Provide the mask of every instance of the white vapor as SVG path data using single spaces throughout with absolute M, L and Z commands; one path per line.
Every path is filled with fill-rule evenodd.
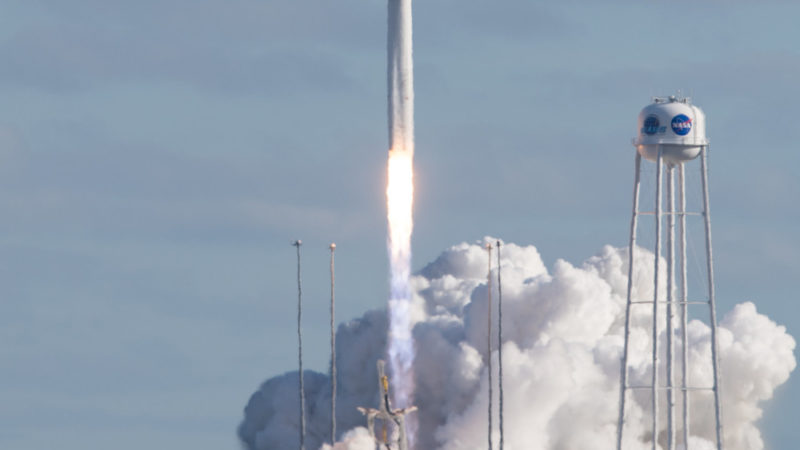
M 627 251 L 608 246 L 578 267 L 558 260 L 549 273 L 534 246 L 503 245 L 505 440 L 507 450 L 613 448 L 615 444 L 620 362 L 627 276 Z M 418 448 L 452 450 L 485 448 L 487 398 L 486 343 L 486 252 L 481 243 L 452 246 L 412 278 L 413 299 L 410 310 L 417 355 L 414 365 L 416 388 L 414 402 L 419 408 Z M 757 426 L 764 404 L 795 368 L 794 340 L 783 327 L 756 311 L 755 304 L 746 302 L 724 315 L 718 327 L 722 380 L 723 422 L 726 449 L 756 450 L 765 448 Z M 387 319 L 384 311 L 370 311 L 360 318 L 339 326 L 337 346 L 340 390 L 337 418 L 342 430 L 334 450 L 371 449 L 362 417 L 354 407 L 377 403 L 376 360 L 385 354 Z M 248 450 L 297 448 L 297 377 L 288 374 L 268 380 L 251 398 L 238 434 Z M 308 424 L 307 449 L 319 448 L 329 434 L 330 384 L 327 375 L 307 373 Z M 631 384 L 645 383 L 651 375 L 649 308 L 632 309 L 630 370 Z M 708 325 L 696 320 L 689 324 L 691 385 L 711 385 L 710 332 Z M 648 393 L 630 395 L 626 418 L 626 449 L 649 449 Z M 692 392 L 691 449 L 713 448 L 713 410 L 710 392 Z M 634 269 L 636 298 L 652 297 L 653 254 L 640 248 Z M 497 349 L 492 354 L 496 367 Z

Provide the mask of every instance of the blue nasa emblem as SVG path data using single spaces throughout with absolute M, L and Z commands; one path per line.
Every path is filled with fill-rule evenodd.
M 692 125 L 692 119 L 683 114 L 679 114 L 674 117 L 671 122 L 671 126 L 674 133 L 678 135 L 683 136 L 687 135 L 691 131 Z
M 645 119 L 642 130 L 645 134 L 649 135 L 653 135 L 659 132 L 660 122 L 657 116 L 651 115 Z

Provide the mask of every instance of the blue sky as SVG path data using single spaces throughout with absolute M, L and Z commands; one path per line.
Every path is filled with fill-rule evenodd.
M 12 1 L 0 5 L 0 334 L 0 446 L 22 450 L 48 448 L 237 448 L 235 430 L 248 397 L 264 379 L 295 368 L 293 256 L 292 239 L 304 239 L 307 366 L 324 371 L 327 366 L 327 244 L 337 241 L 338 315 L 342 321 L 384 304 L 386 293 L 384 170 L 386 145 L 385 3 L 351 1 Z M 796 103 L 800 95 L 799 5 L 792 2 L 561 2 L 432 0 L 415 3 L 416 147 L 415 269 L 421 267 L 449 245 L 493 235 L 515 243 L 536 245 L 549 265 L 559 257 L 578 264 L 606 244 L 627 245 L 636 115 L 652 95 L 687 91 L 708 115 L 712 211 L 720 315 L 746 299 L 798 337 L 800 321 L 796 294 L 800 184 Z M 793 377 L 770 406 L 762 427 L 772 448 L 790 448 L 800 437 L 794 423 L 800 401 L 800 383 Z

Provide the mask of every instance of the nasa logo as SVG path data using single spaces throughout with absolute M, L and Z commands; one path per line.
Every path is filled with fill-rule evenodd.
M 683 136 L 687 135 L 691 131 L 692 125 L 692 119 L 683 114 L 679 114 L 674 117 L 671 122 L 671 126 L 674 133 L 678 135 Z
M 650 135 L 654 135 L 659 131 L 660 123 L 658 117 L 654 115 L 650 115 L 645 119 L 642 130 L 645 134 Z

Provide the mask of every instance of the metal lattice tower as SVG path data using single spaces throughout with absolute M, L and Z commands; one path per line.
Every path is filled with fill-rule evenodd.
M 687 98 L 672 97 L 654 99 L 653 103 L 643 109 L 639 116 L 639 135 L 633 142 L 636 147 L 633 207 L 630 231 L 627 300 L 625 318 L 625 339 L 621 366 L 619 412 L 617 435 L 617 450 L 623 450 L 623 436 L 625 429 L 626 395 L 629 391 L 646 390 L 650 392 L 651 438 L 653 450 L 660 449 L 659 440 L 663 440 L 667 450 L 674 450 L 678 444 L 675 401 L 676 393 L 680 394 L 683 406 L 680 412 L 681 441 L 687 450 L 690 432 L 691 393 L 698 391 L 713 391 L 716 449 L 723 449 L 720 396 L 720 380 L 710 218 L 707 163 L 708 143 L 705 134 L 705 114 Z M 694 386 L 689 376 L 689 364 L 687 337 L 688 309 L 690 305 L 705 305 L 709 309 L 713 376 L 712 386 Z M 651 384 L 633 385 L 629 383 L 628 367 L 631 318 L 631 308 L 648 306 L 652 308 Z M 693 215 L 704 219 L 707 280 L 707 300 L 691 301 L 688 296 L 686 244 L 686 218 Z M 652 215 L 655 219 L 653 298 L 632 298 L 638 224 L 641 215 Z M 700 212 L 686 212 L 685 165 L 699 156 L 703 206 Z M 645 212 L 639 210 L 642 157 L 656 164 L 655 211 Z M 681 376 L 679 385 L 675 383 L 675 368 L 676 310 L 680 310 Z M 659 292 L 662 252 L 662 237 L 666 234 L 666 295 L 662 299 Z M 664 332 L 666 343 L 664 369 L 664 381 L 660 381 L 659 356 L 659 338 L 662 325 L 666 327 Z M 679 231 L 678 262 L 681 285 L 677 286 L 676 267 L 675 236 L 676 221 Z M 659 414 L 666 415 L 667 423 L 664 431 L 659 426 Z M 675 201 L 675 171 L 678 175 L 678 205 Z M 666 309 L 666 318 L 660 317 L 660 309 Z M 662 191 L 666 174 L 666 195 Z M 666 209 L 662 203 L 666 196 Z M 666 221 L 666 233 L 662 230 Z

